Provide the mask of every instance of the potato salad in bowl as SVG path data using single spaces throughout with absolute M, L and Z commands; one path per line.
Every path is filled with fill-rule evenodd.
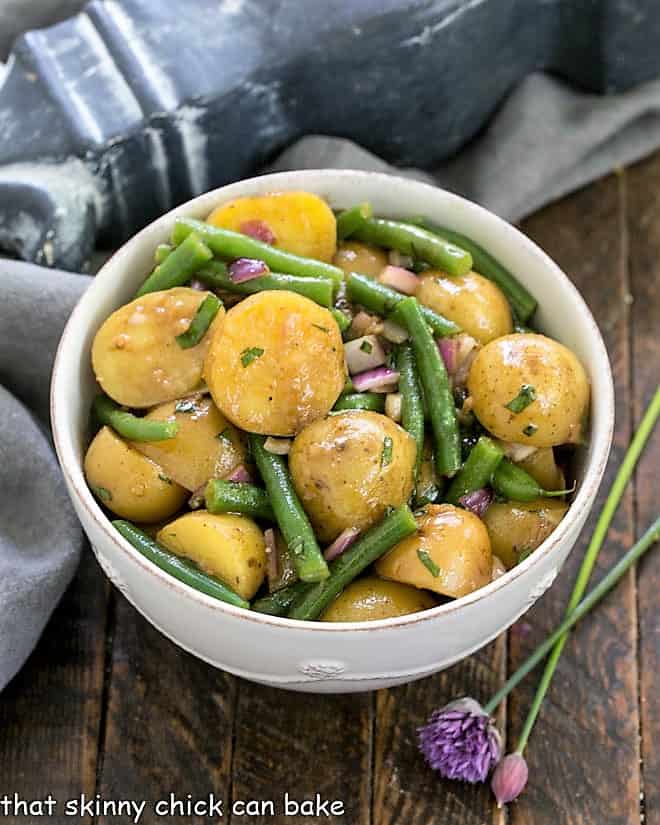
M 307 621 L 360 622 L 414 614 L 481 589 L 532 554 L 562 521 L 575 488 L 571 454 L 588 436 L 590 387 L 584 367 L 571 350 L 534 327 L 536 299 L 494 256 L 469 238 L 413 214 L 403 220 L 374 215 L 368 202 L 335 213 L 320 195 L 302 190 L 240 196 L 216 207 L 204 220 L 178 217 L 168 242 L 154 248 L 154 267 L 133 298 L 107 317 L 96 331 L 91 348 L 92 367 L 100 390 L 91 408 L 96 429 L 83 461 L 87 483 L 119 532 L 141 554 L 171 576 L 206 595 L 256 613 Z

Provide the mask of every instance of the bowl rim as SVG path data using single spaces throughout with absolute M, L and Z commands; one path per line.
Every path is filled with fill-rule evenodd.
M 210 190 L 175 207 L 149 223 L 119 247 L 101 267 L 92 283 L 78 301 L 67 321 L 57 348 L 51 377 L 50 408 L 53 439 L 60 466 L 71 491 L 96 525 L 119 550 L 166 586 L 212 610 L 258 624 L 318 633 L 365 632 L 392 630 L 434 620 L 480 601 L 488 599 L 540 563 L 566 538 L 575 522 L 588 513 L 600 485 L 610 453 L 614 426 L 614 388 L 610 362 L 601 333 L 589 308 L 575 285 L 552 258 L 515 226 L 479 204 L 434 185 L 416 179 L 388 173 L 348 169 L 304 169 L 253 176 Z M 73 331 L 89 304 L 94 302 L 94 283 L 103 278 L 111 263 L 127 254 L 128 248 L 136 245 L 160 223 L 167 224 L 175 217 L 192 211 L 195 206 L 218 199 L 234 187 L 238 191 L 247 183 L 273 184 L 270 191 L 277 191 L 278 182 L 285 182 L 282 191 L 291 190 L 297 181 L 302 189 L 309 177 L 324 179 L 359 178 L 387 182 L 391 185 L 392 181 L 442 194 L 448 206 L 466 203 L 472 213 L 491 222 L 523 248 L 571 292 L 595 350 L 593 361 L 602 372 L 607 391 L 597 401 L 604 415 L 605 433 L 585 468 L 583 481 L 564 518 L 546 540 L 523 561 L 495 580 L 471 593 L 435 607 L 404 616 L 361 622 L 323 622 L 291 619 L 246 610 L 207 596 L 169 575 L 141 554 L 113 528 L 85 481 L 82 465 L 78 465 L 71 445 L 58 424 L 66 411 L 65 394 L 60 389 L 60 375 Z

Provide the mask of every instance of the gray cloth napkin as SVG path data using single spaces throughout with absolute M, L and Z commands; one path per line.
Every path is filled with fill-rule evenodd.
M 89 278 L 0 259 L 0 384 L 0 472 L 0 689 L 12 678 L 29 654 L 75 569 L 83 536 L 66 496 L 48 439 L 32 414 L 46 427 L 49 377 L 56 344 L 70 311 L 88 284 Z M 397 171 L 437 183 L 481 203 L 509 220 L 516 220 L 545 203 L 613 169 L 631 162 L 660 146 L 660 80 L 621 95 L 604 98 L 581 93 L 545 75 L 532 75 L 511 94 L 483 134 L 453 160 L 428 174 L 415 169 Z M 283 152 L 273 169 L 330 167 L 392 171 L 392 167 L 350 141 L 310 135 Z

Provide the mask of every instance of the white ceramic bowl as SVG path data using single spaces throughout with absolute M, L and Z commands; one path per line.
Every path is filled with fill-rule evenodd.
M 361 691 L 399 684 L 432 674 L 471 654 L 496 637 L 530 607 L 552 583 L 577 538 L 593 502 L 607 460 L 613 428 L 613 387 L 607 354 L 595 321 L 574 285 L 538 247 L 510 225 L 484 209 L 457 196 L 415 181 L 380 174 L 351 171 L 315 170 L 269 175 L 239 182 L 201 196 L 168 213 L 137 234 L 106 263 L 72 314 L 59 345 L 52 382 L 51 411 L 55 444 L 71 499 L 101 566 L 118 589 L 156 627 L 178 645 L 211 664 L 248 679 L 288 689 L 316 692 Z M 322 196 L 335 208 L 370 200 L 377 214 L 395 217 L 421 215 L 469 236 L 498 258 L 526 285 L 539 301 L 538 326 L 571 348 L 586 366 L 592 385 L 591 440 L 581 459 L 579 490 L 564 520 L 535 553 L 495 582 L 463 598 L 415 615 L 366 623 L 327 623 L 301 622 L 251 613 L 223 604 L 174 580 L 140 555 L 112 527 L 84 481 L 82 462 L 88 439 L 89 409 L 96 387 L 90 364 L 90 347 L 96 331 L 111 311 L 128 301 L 151 268 L 155 246 L 167 239 L 176 216 L 205 217 L 214 207 L 237 196 L 285 190 L 310 190 Z

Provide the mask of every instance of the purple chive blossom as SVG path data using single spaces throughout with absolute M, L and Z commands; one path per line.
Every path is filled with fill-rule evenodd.
M 528 778 L 528 767 L 526 761 L 520 753 L 513 753 L 504 757 L 495 770 L 491 782 L 491 789 L 496 798 L 499 807 L 516 799 L 525 788 Z
M 492 768 L 499 762 L 501 752 L 501 737 L 494 724 L 478 702 L 470 698 L 466 697 L 454 701 L 434 712 L 427 724 L 418 729 L 419 747 L 430 767 L 446 778 L 465 781 L 470 783 L 485 782 Z

